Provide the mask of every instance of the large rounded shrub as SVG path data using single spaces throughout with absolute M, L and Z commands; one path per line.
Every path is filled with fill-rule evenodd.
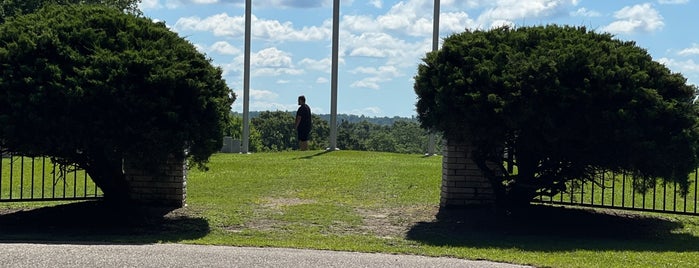
M 688 174 L 694 171 L 699 162 L 697 157 L 699 137 L 696 99 L 697 87 L 688 84 L 685 78 L 653 60 L 647 52 L 633 43 L 618 40 L 608 34 L 591 32 L 584 28 L 553 26 L 499 28 L 486 31 L 469 31 L 447 37 L 440 51 L 429 53 L 419 67 L 414 86 L 418 98 L 417 109 L 422 126 L 442 131 L 449 141 L 471 143 L 474 147 L 472 157 L 490 180 L 500 203 L 515 206 L 526 205 L 537 195 L 553 195 L 566 190 L 566 182 L 573 179 L 593 179 L 604 170 L 631 172 L 640 179 L 636 186 L 641 190 L 654 184 L 657 178 L 679 182 L 684 190 L 689 183 Z M 510 174 L 502 168 L 504 148 L 511 157 L 515 172 Z
M 221 148 L 222 130 L 228 119 L 230 107 L 235 97 L 222 78 L 220 69 L 212 66 L 211 62 L 190 43 L 169 30 L 164 24 L 126 14 L 111 8 L 87 5 L 49 6 L 33 14 L 15 17 L 0 26 L 0 147 L 27 155 L 49 156 L 60 162 L 73 163 L 85 169 L 109 199 L 123 200 L 127 197 L 122 165 L 123 159 L 149 166 L 170 157 L 181 157 L 186 150 L 194 164 L 204 164 L 210 155 Z

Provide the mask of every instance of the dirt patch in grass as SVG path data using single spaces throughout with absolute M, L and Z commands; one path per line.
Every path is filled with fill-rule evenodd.
M 358 212 L 363 218 L 362 225 L 358 228 L 363 233 L 368 233 L 379 237 L 388 238 L 405 238 L 409 230 L 416 224 L 420 222 L 426 222 L 433 221 L 438 211 L 438 206 L 404 206 L 399 208 L 367 210 L 369 209 L 359 209 Z
M 313 204 L 317 202 L 315 200 L 296 198 L 266 198 L 262 200 L 262 206 L 266 208 L 277 208 L 285 206 L 290 206 L 308 204 Z
M 338 220 L 326 225 L 321 225 L 311 222 L 298 222 L 275 219 L 277 215 L 282 215 L 287 207 L 312 204 L 319 204 L 316 200 L 296 198 L 264 198 L 253 212 L 254 216 L 242 225 L 223 227 L 229 232 L 241 232 L 247 229 L 261 231 L 282 231 L 290 225 L 303 226 L 318 228 L 324 232 L 340 235 L 371 235 L 383 238 L 405 238 L 413 225 L 420 222 L 433 221 L 439 210 L 439 206 L 404 206 L 393 208 L 362 208 L 352 210 L 361 218 L 360 223 Z
M 273 219 L 272 215 L 281 214 L 284 207 L 308 204 L 316 204 L 315 200 L 296 198 L 283 198 L 279 197 L 273 198 L 263 198 L 257 208 L 253 212 L 254 218 L 241 225 L 229 226 L 222 227 L 224 230 L 236 233 L 248 229 L 260 231 L 269 231 L 284 228 L 282 227 L 289 223 L 279 220 Z

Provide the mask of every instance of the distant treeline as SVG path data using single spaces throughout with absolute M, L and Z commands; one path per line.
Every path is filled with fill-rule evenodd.
M 344 114 L 337 114 L 337 122 L 339 123 L 343 121 L 346 121 L 350 123 L 357 123 L 365 121 L 369 123 L 375 124 L 383 126 L 388 126 L 392 125 L 397 121 L 411 121 L 418 122 L 417 117 L 401 117 L 397 116 L 391 117 L 370 117 L 362 115 Z M 331 114 L 315 114 L 320 118 L 330 123 Z M 269 111 L 250 111 L 250 118 L 258 117 L 261 113 Z M 242 117 L 242 113 L 234 112 L 233 114 L 236 116 Z M 290 114 L 295 116 L 295 111 L 284 111 Z
M 374 151 L 421 154 L 427 152 L 429 132 L 421 128 L 416 118 L 392 117 L 370 117 L 351 115 L 338 115 L 337 120 L 338 124 L 337 143 L 338 148 L 346 150 Z M 294 150 L 298 148 L 294 126 L 294 120 L 295 112 L 281 111 L 250 112 L 250 126 L 249 151 L 254 152 Z M 312 149 L 325 149 L 329 144 L 329 127 L 330 115 L 314 115 L 311 139 L 308 146 Z M 226 134 L 237 139 L 241 138 L 242 118 L 242 113 L 234 113 L 229 127 Z M 436 148 L 441 148 L 441 135 L 436 135 Z

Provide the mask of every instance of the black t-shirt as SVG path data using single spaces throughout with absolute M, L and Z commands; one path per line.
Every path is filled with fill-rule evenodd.
M 311 127 L 311 111 L 310 107 L 306 104 L 302 104 L 297 111 L 296 115 L 297 117 L 301 116 L 301 120 L 299 124 L 299 130 L 303 130 L 310 131 Z

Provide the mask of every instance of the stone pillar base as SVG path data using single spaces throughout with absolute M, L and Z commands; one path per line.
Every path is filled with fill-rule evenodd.
M 131 198 L 137 205 L 160 206 L 180 208 L 186 206 L 186 184 L 187 168 L 186 161 L 181 159 L 176 159 L 172 156 L 160 166 L 155 168 L 140 169 L 128 164 L 128 160 L 124 163 L 124 169 L 126 177 L 131 193 Z
M 474 208 L 493 207 L 495 204 L 495 195 L 490 183 L 480 170 L 470 156 L 472 149 L 468 143 L 458 143 L 448 140 L 443 155 L 442 181 L 440 207 L 445 208 Z

